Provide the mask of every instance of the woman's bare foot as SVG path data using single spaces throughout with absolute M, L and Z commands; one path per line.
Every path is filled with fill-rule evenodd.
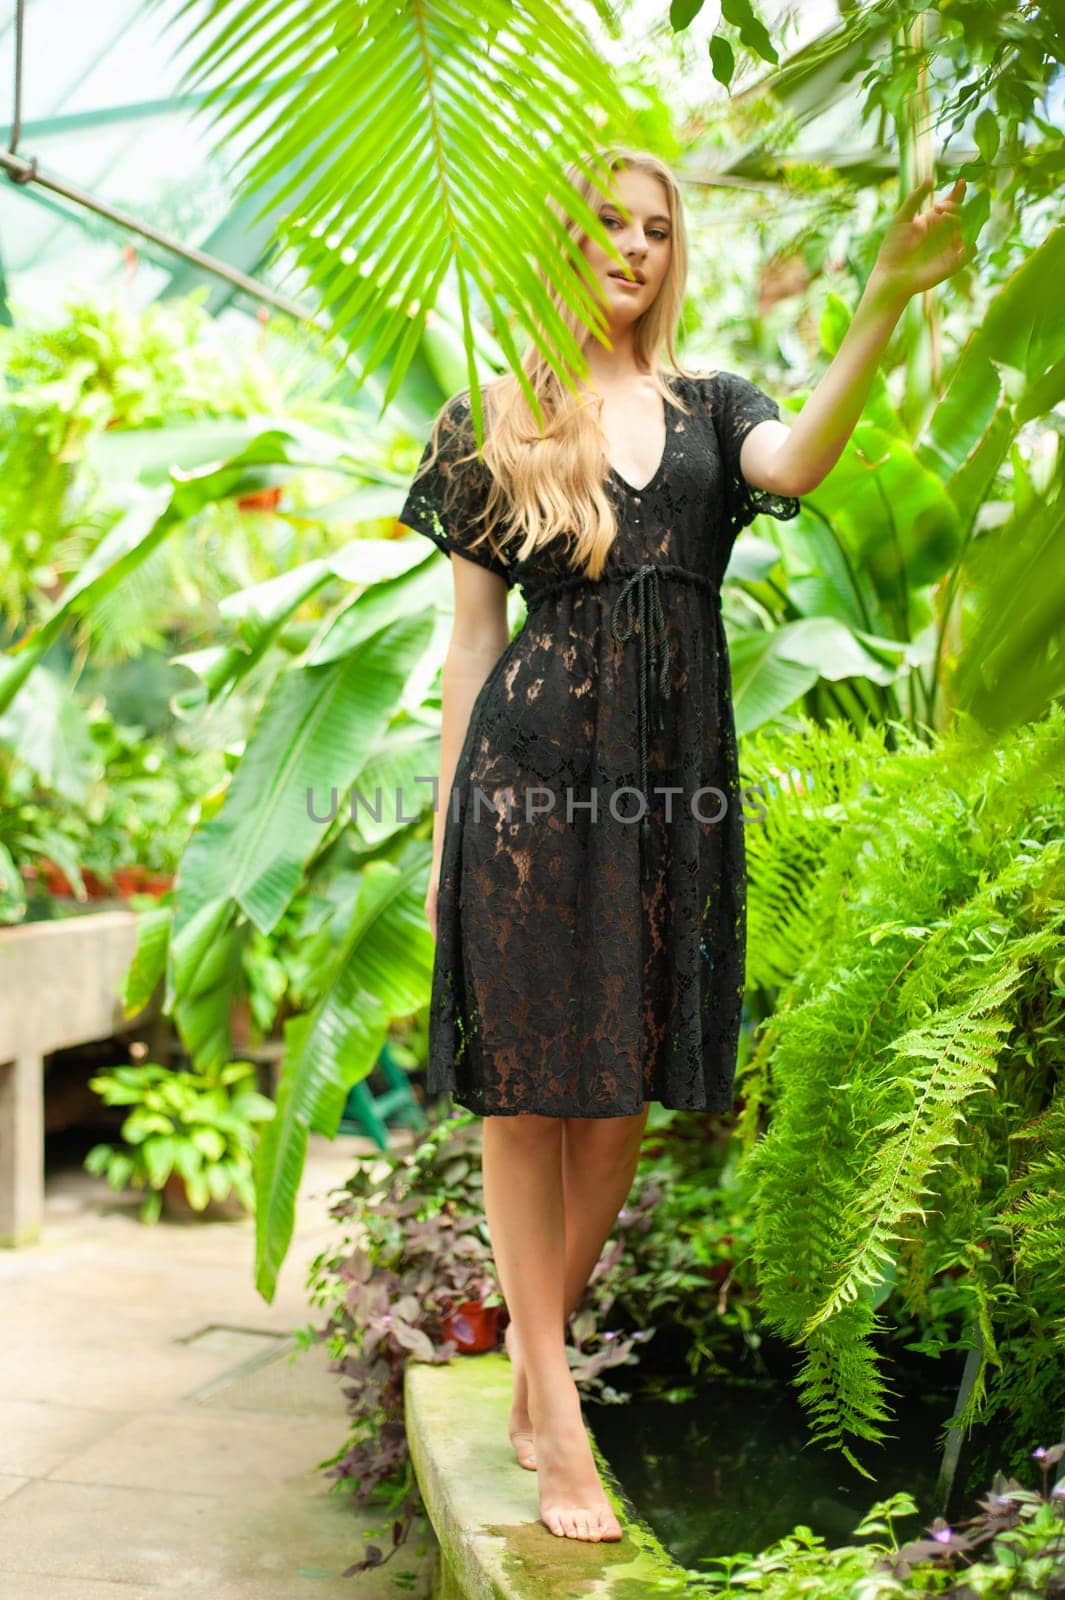
M 622 1538 L 622 1530 L 600 1480 L 581 1413 L 579 1399 L 573 1385 L 573 1400 L 551 1414 L 550 1420 L 534 1430 L 538 1464 L 538 1487 L 541 1519 L 552 1533 L 558 1536 L 598 1542 L 616 1542 Z
M 530 1470 L 536 1470 L 537 1464 L 534 1440 L 534 1430 L 528 1407 L 528 1394 L 526 1378 L 517 1343 L 516 1332 L 512 1323 L 508 1323 L 504 1333 L 505 1348 L 514 1370 L 512 1405 L 508 1425 L 508 1433 L 519 1464 Z

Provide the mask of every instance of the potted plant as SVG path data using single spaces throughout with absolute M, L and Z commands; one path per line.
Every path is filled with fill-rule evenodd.
M 156 1223 L 164 1206 L 181 1215 L 241 1216 L 254 1207 L 252 1168 L 257 1124 L 274 1116 L 275 1104 L 257 1091 L 254 1065 L 235 1060 L 213 1074 L 172 1070 L 153 1062 L 115 1067 L 88 1080 L 107 1104 L 131 1107 L 121 1127 L 122 1145 L 96 1144 L 86 1155 L 83 1166 L 92 1173 L 105 1176 L 111 1188 L 148 1189 L 140 1211 L 141 1221 Z
M 456 1354 L 495 1347 L 502 1307 L 483 1210 L 477 1118 L 458 1115 L 434 1128 L 416 1144 L 361 1160 L 329 1210 L 345 1224 L 345 1240 L 339 1250 L 334 1243 L 311 1264 L 309 1280 L 312 1301 L 333 1306 L 326 1326 L 299 1332 L 302 1343 L 326 1342 L 332 1354 L 331 1369 L 344 1376 L 353 1434 L 325 1469 L 328 1477 L 346 1480 L 359 1504 L 375 1503 L 383 1494 L 389 1499 L 394 1551 L 404 1542 L 419 1504 L 403 1422 L 404 1371 L 409 1359 L 443 1364 Z M 347 1576 L 381 1563 L 373 1545 Z
M 503 1306 L 493 1291 L 490 1301 L 479 1299 L 464 1300 L 453 1308 L 444 1321 L 444 1331 L 447 1338 L 453 1339 L 459 1352 L 471 1354 L 495 1348 L 499 1335 L 499 1321 Z

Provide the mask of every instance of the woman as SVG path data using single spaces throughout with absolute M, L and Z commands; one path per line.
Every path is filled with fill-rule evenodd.
M 537 1471 L 541 1519 L 554 1535 L 597 1541 L 622 1535 L 598 1476 L 565 1353 L 565 1330 L 631 1185 L 650 1101 L 684 1109 L 730 1109 L 743 988 L 745 923 L 743 829 L 727 649 L 719 589 L 735 537 L 759 510 L 787 519 L 836 462 L 861 412 L 879 357 L 908 297 L 952 273 L 964 258 L 957 215 L 964 183 L 919 217 L 928 184 L 915 189 L 892 221 L 849 331 L 800 414 L 785 425 L 772 398 L 736 373 L 685 373 L 673 354 L 688 265 L 682 201 L 670 170 L 654 156 L 616 148 L 601 153 L 614 182 L 614 199 L 574 167 L 567 176 L 610 233 L 621 263 L 564 216 L 604 307 L 601 341 L 553 291 L 554 306 L 585 348 L 589 376 L 573 391 L 556 380 L 533 342 L 521 363 L 542 410 L 542 426 L 512 373 L 486 385 L 484 454 L 476 454 L 467 390 L 452 398 L 440 413 L 400 518 L 452 555 L 456 613 L 443 673 L 440 785 L 426 913 L 435 938 L 428 1083 L 483 1116 L 482 1162 L 487 1220 L 510 1319 L 505 1338 L 515 1377 L 509 1432 L 519 1463 Z M 510 639 L 505 596 L 516 582 L 526 598 L 526 624 Z

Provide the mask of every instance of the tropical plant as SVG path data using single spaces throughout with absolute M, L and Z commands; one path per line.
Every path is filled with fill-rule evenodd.
M 148 737 L 143 727 L 116 723 L 100 696 L 88 702 L 50 668 L 41 667 L 30 676 L 22 692 L 0 717 L 0 923 L 21 921 L 27 912 L 21 869 L 50 861 L 64 871 L 78 899 L 85 898 L 83 868 L 108 881 L 116 867 L 137 864 L 162 872 L 173 872 L 188 839 L 201 793 L 219 778 L 225 766 L 218 751 L 189 749 L 178 729 L 173 735 Z
M 205 16 L 189 4 L 182 9 L 184 39 L 192 57 L 185 84 L 204 91 L 220 143 L 246 140 L 239 164 L 243 187 L 276 211 L 275 243 L 291 250 L 325 316 L 368 374 L 389 360 L 386 407 L 415 359 L 442 284 L 455 284 L 477 429 L 481 420 L 475 350 L 482 307 L 514 371 L 520 363 L 510 324 L 543 338 L 551 365 L 580 358 L 537 276 L 537 268 L 592 327 L 586 284 L 568 278 L 565 241 L 552 225 L 547 197 L 568 198 L 563 166 L 601 141 L 641 142 L 645 84 L 634 81 L 629 109 L 606 62 L 609 51 L 571 14 L 536 3 L 499 10 L 455 0 L 349 14 L 337 0 L 312 14 L 290 8 L 263 15 L 241 0 L 226 0 Z M 1061 140 L 1043 104 L 1063 55 L 1053 6 L 962 0 L 936 7 L 876 3 L 847 6 L 837 22 L 780 64 L 776 42 L 749 0 L 729 0 L 706 41 L 713 76 L 731 89 L 738 56 L 775 67 L 722 110 L 735 124 L 734 157 L 723 151 L 716 162 L 733 186 L 786 190 L 807 203 L 811 224 L 789 230 L 798 244 L 830 225 L 818 202 L 832 173 L 833 226 L 848 185 L 877 183 L 897 170 L 902 193 L 916 182 L 936 131 L 970 135 L 964 174 L 982 187 L 970 219 L 975 233 L 990 214 L 992 193 L 1001 196 L 1007 228 L 1022 202 L 1054 193 Z M 845 95 L 878 124 L 869 149 L 818 150 L 816 159 L 791 152 L 798 129 Z M 927 305 L 908 316 L 911 376 L 927 390 L 935 344 Z M 678 34 L 707 30 L 700 0 L 669 6 L 669 26 Z M 611 43 L 632 19 L 598 4 L 587 23 Z M 356 146 L 373 154 L 353 174 L 348 152 Z M 248 136 L 268 94 L 271 114 Z M 706 144 L 705 122 L 694 117 L 694 140 Z M 706 150 L 697 149 L 693 165 L 703 177 Z M 893 124 L 900 147 L 896 157 L 886 134 Z
M 356 15 L 343 1 L 263 12 L 241 0 L 222 0 L 205 15 L 189 4 L 180 9 L 192 58 L 183 83 L 200 94 L 230 158 L 251 119 L 262 115 L 264 89 L 271 96 L 268 119 L 240 153 L 241 187 L 277 210 L 276 243 L 291 251 L 334 331 L 358 360 L 360 382 L 388 362 L 382 410 L 394 399 L 427 331 L 438 290 L 450 270 L 461 303 L 463 340 L 477 428 L 482 424 L 472 307 L 475 290 L 513 368 L 520 369 L 512 322 L 537 339 L 556 371 L 584 360 L 579 344 L 560 315 L 539 274 L 589 326 L 604 321 L 591 274 L 546 202 L 565 195 L 603 249 L 612 250 L 609 232 L 563 178 L 570 160 L 585 161 L 608 127 L 622 136 L 634 124 L 606 63 L 574 16 L 540 0 L 516 8 L 498 1 L 368 7 Z M 619 24 L 597 0 L 597 16 L 617 36 Z
M 400 792 L 409 800 L 436 769 L 434 678 L 443 646 L 425 606 L 445 597 L 438 558 L 388 538 L 364 539 L 242 589 L 221 608 L 232 635 L 176 658 L 197 680 L 176 702 L 184 716 L 218 705 L 238 689 L 248 692 L 250 732 L 231 747 L 232 777 L 205 796 L 171 907 L 146 914 L 132 986 L 166 975 L 166 1004 L 195 1063 L 204 1069 L 227 1058 L 229 1004 L 251 938 L 272 939 L 296 893 L 307 890 L 315 908 L 307 937 L 322 960 L 300 1016 L 288 1018 L 278 1112 L 259 1151 L 256 1278 L 268 1298 L 288 1244 L 308 1129 L 333 1134 L 351 1085 L 370 1071 L 391 1023 L 425 1006 L 433 951 L 420 907 L 429 860 L 427 801 L 384 819 L 343 817 L 350 795 Z M 294 208 L 299 258 L 365 373 L 392 355 L 386 402 L 409 370 L 412 426 L 421 427 L 475 356 L 488 368 L 514 361 L 513 341 L 490 293 L 524 293 L 542 241 L 493 217 L 475 252 L 494 285 L 477 305 L 468 291 L 468 225 L 497 189 L 537 216 L 565 149 L 521 150 L 518 187 L 504 182 L 518 155 L 511 127 L 489 154 L 491 184 L 463 142 L 489 113 L 477 78 L 477 116 L 462 112 L 477 71 L 513 44 L 491 11 L 457 34 L 452 4 L 362 15 L 353 35 L 338 11 L 260 13 L 229 0 L 205 18 L 186 12 L 203 47 L 194 73 L 208 74 L 239 44 L 239 63 L 214 84 L 210 103 L 222 114 L 261 104 L 261 66 L 284 43 L 285 72 L 267 85 L 277 112 L 253 145 L 253 185 L 281 180 Z M 968 554 L 985 540 L 1013 471 L 1018 524 L 1042 488 L 1018 444 L 1021 427 L 1054 407 L 1061 357 L 1051 305 L 1062 241 L 1054 234 L 1001 252 L 1015 271 L 954 363 L 946 402 L 922 420 L 912 383 L 896 408 L 880 386 L 850 453 L 811 500 L 783 548 L 745 536 L 737 545 L 729 585 L 738 724 L 744 732 L 803 706 L 819 717 L 942 719 L 969 575 Z M 50 645 L 102 604 L 177 531 L 214 506 L 258 494 L 299 468 L 339 469 L 357 485 L 337 516 L 380 520 L 386 533 L 415 459 L 369 470 L 310 428 L 250 425 L 192 458 L 160 436 L 125 510 L 41 623 L 0 661 L 0 711 L 12 701 Z M 381 160 L 397 158 L 396 117 L 409 117 L 425 161 L 410 164 L 408 143 L 380 240 L 395 226 L 400 243 L 372 261 L 337 244 L 377 193 L 376 178 L 345 185 L 340 231 L 329 229 L 342 189 L 332 178 L 368 113 L 365 62 L 388 59 L 388 82 L 420 81 L 420 94 L 379 123 Z M 524 64 L 522 107 L 537 107 L 536 74 L 584 57 L 572 22 L 555 14 L 541 55 Z M 477 188 L 436 272 L 427 254 L 456 218 L 444 202 Z M 725 29 L 759 49 L 745 7 L 730 7 Z M 455 93 L 437 127 L 425 123 L 426 106 L 441 82 Z M 826 352 L 840 336 L 845 307 L 831 302 L 822 326 Z M 358 78 L 349 118 L 322 120 L 331 96 L 342 98 Z M 452 310 L 462 338 L 426 310 L 434 300 Z M 410 226 L 409 204 L 423 201 L 428 232 Z M 1042 538 L 1049 545 L 1060 498 L 1050 497 Z M 1045 651 L 1042 696 L 1053 687 L 1056 657 Z M 531 288 L 518 314 L 545 309 Z M 994 594 L 996 567 L 989 562 L 980 583 Z M 1003 640 L 993 665 L 1015 665 Z M 1045 626 L 1046 608 L 1018 612 Z M 137 452 L 143 444 L 131 436 L 115 446 Z M 441 287 L 450 261 L 459 286 Z M 591 130 L 569 121 L 575 144 Z M 519 268 L 514 241 L 531 245 Z M 593 121 L 595 94 L 580 88 Z M 696 8 L 675 8 L 674 26 Z
M 46 326 L 34 316 L 0 329 L 0 611 L 10 628 L 30 621 L 115 521 L 121 491 L 132 475 L 121 445 L 127 433 L 140 444 L 142 466 L 148 434 L 157 453 L 165 442 L 178 462 L 209 440 L 217 447 L 219 419 L 272 414 L 307 381 L 310 359 L 297 347 L 282 361 L 246 345 L 239 353 L 222 341 L 198 294 L 132 311 L 117 300 L 75 297 L 64 303 L 61 317 Z M 102 638 L 133 644 L 144 636 L 141 612 L 152 589 L 133 594 L 108 628 L 102 606 L 95 614 L 97 652 Z M 178 570 L 177 557 L 170 575 L 173 590 L 187 594 L 192 574 Z M 158 604 L 149 608 L 152 628 L 159 629 L 165 615 Z M 271 333 L 272 349 L 285 342 L 279 329 Z
M 879 373 L 862 416 L 836 468 L 803 500 L 801 518 L 764 538 L 740 537 L 730 567 L 736 635 L 731 647 L 737 728 L 747 734 L 798 704 L 815 720 L 841 715 L 856 723 L 904 720 L 912 726 L 946 726 L 956 697 L 989 694 L 989 657 L 1016 716 L 1037 715 L 1049 686 L 1061 686 L 1060 619 L 1065 613 L 1065 579 L 1051 552 L 1061 524 L 1062 500 L 1037 467 L 1027 464 L 1018 442 L 1060 400 L 1065 334 L 1050 310 L 1065 263 L 1065 228 L 1057 228 L 1037 247 L 995 295 L 962 347 L 933 408 L 915 439 L 890 398 L 887 378 Z M 983 628 L 962 629 L 962 606 L 974 586 L 995 611 L 994 650 Z M 828 355 L 838 346 L 849 316 L 836 298 L 822 320 L 822 341 Z M 1042 701 L 1031 697 L 1037 674 L 1044 684 Z M 1056 665 L 1047 677 L 1047 646 Z M 1005 584 L 1009 618 L 1001 616 Z
M 868 1542 L 831 1548 L 803 1525 L 761 1551 L 708 1559 L 709 1572 L 687 1569 L 674 1586 L 670 1579 L 655 1583 L 652 1593 L 662 1598 L 672 1593 L 722 1600 L 756 1594 L 764 1600 L 837 1600 L 846 1595 L 865 1600 L 927 1599 L 972 1600 L 976 1595 L 1012 1600 L 1061 1600 L 1065 1593 L 1065 1477 L 1050 1486 L 1049 1473 L 1065 1453 L 1065 1443 L 1037 1448 L 1030 1453 L 1042 1468 L 1042 1488 L 1033 1490 L 998 1471 L 976 1514 L 951 1527 L 941 1518 L 933 1519 L 926 1536 L 900 1544 L 895 1524 L 917 1513 L 914 1498 L 905 1491 L 873 1504 L 854 1532 Z
M 317 1255 L 308 1272 L 311 1303 L 329 1309 L 328 1321 L 311 1334 L 300 1332 L 299 1343 L 323 1342 L 331 1352 L 331 1369 L 344 1374 L 352 1424 L 348 1441 L 324 1464 L 327 1476 L 350 1486 L 356 1505 L 386 1502 L 385 1521 L 392 1526 L 392 1555 L 405 1540 L 422 1501 L 411 1463 L 403 1418 L 404 1375 L 407 1359 L 443 1364 L 459 1349 L 451 1317 L 465 1301 L 501 1305 L 480 1192 L 479 1130 L 472 1116 L 441 1122 L 412 1148 L 382 1152 L 380 1157 L 360 1162 L 329 1210 L 345 1227 L 343 1243 Z M 369 1543 L 362 1560 L 344 1571 L 347 1577 L 381 1563 L 379 1546 Z
M 968 748 L 963 735 L 931 747 L 895 726 L 896 751 L 889 753 L 885 731 L 805 722 L 794 732 L 764 731 L 746 743 L 748 771 L 776 774 L 760 823 L 747 829 L 750 882 L 749 981 L 769 990 L 768 1019 L 742 1074 L 744 1175 L 750 1185 L 760 1309 L 771 1326 L 803 1351 L 798 1385 L 817 1439 L 838 1447 L 862 1471 L 849 1442 L 881 1439 L 892 1412 L 879 1337 L 893 1308 L 920 1313 L 938 1276 L 951 1270 L 965 1306 L 952 1345 L 970 1356 L 951 1428 L 968 1429 L 979 1415 L 1003 1415 L 1015 1444 L 1040 1421 L 1065 1369 L 1065 1284 L 1050 1262 L 1065 1258 L 1065 1218 L 1059 1194 L 1065 1058 L 1065 972 L 1060 961 L 1065 910 L 1065 774 L 1062 761 L 1064 711 L 1055 705 L 1042 722 L 1020 727 L 1004 749 Z M 1020 1393 L 1018 1361 L 1031 1381 Z
M 157 872 L 174 873 L 192 831 L 202 796 L 221 780 L 226 766 L 221 752 L 208 748 L 197 749 L 185 737 L 180 725 L 166 734 L 149 735 L 144 725 L 116 722 L 99 695 L 86 708 L 85 720 L 97 762 L 97 771 L 80 805 L 90 832 L 90 846 L 84 862 L 105 877 L 116 865 L 139 864 Z
M 141 1221 L 151 1224 L 159 1221 L 164 1187 L 173 1172 L 180 1176 L 191 1209 L 203 1212 L 211 1201 L 225 1201 L 234 1191 L 247 1210 L 255 1204 L 252 1166 L 257 1124 L 268 1122 L 275 1112 L 274 1102 L 258 1093 L 254 1065 L 234 1060 L 210 1075 L 176 1070 L 149 1061 L 127 1066 L 118 1066 L 93 1076 L 88 1083 L 107 1105 L 132 1107 L 121 1126 L 121 1144 L 100 1143 L 92 1147 L 83 1160 L 87 1171 L 103 1176 L 112 1188 L 148 1189 L 140 1210 Z
M 269 937 L 299 887 L 316 886 L 329 901 L 330 913 L 313 930 L 328 958 L 304 1016 L 290 1021 L 278 1117 L 261 1148 L 257 1279 L 269 1296 L 289 1239 L 307 1129 L 334 1133 L 349 1088 L 371 1069 L 391 1021 L 425 1003 L 432 949 L 420 912 L 419 877 L 428 867 L 425 804 L 379 821 L 362 809 L 353 833 L 338 797 L 398 791 L 409 798 L 435 768 L 431 702 L 409 701 L 408 681 L 418 668 L 425 686 L 438 666 L 442 641 L 426 656 L 434 629 L 424 601 L 437 595 L 435 557 L 412 544 L 365 540 L 233 597 L 225 607 L 237 639 L 179 658 L 197 674 L 201 687 L 183 699 L 185 713 L 221 698 L 254 672 L 266 683 L 265 699 L 227 787 L 205 798 L 198 829 L 183 859 L 171 924 L 154 947 L 167 972 L 167 1001 L 195 1064 L 205 1069 L 228 1055 L 228 1004 L 249 930 Z M 8 702 L 70 619 L 105 594 L 179 525 L 214 500 L 253 492 L 280 466 L 336 457 L 334 444 L 273 431 L 254 437 L 230 459 L 147 488 L 35 631 L 2 664 L 0 706 Z M 765 717 L 780 709 L 741 638 L 735 641 L 738 706 Z M 807 682 L 835 671 L 826 641 L 805 640 Z M 741 541 L 733 568 L 748 601 L 758 597 Z M 387 970 L 368 956 L 375 939 L 397 951 Z M 303 619 L 311 601 L 331 606 L 321 623 Z M 802 690 L 792 667 L 782 704 Z M 807 558 L 829 560 L 833 547 L 828 540 Z M 841 528 L 849 516 L 845 495 L 836 502 Z M 864 532 L 853 519 L 846 526 L 858 540 Z M 844 670 L 862 670 L 852 654 Z M 350 586 L 330 597 L 336 582 Z

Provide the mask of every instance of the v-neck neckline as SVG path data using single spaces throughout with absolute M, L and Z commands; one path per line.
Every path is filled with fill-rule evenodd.
M 672 401 L 663 396 L 663 406 L 665 425 L 665 437 L 658 465 L 650 478 L 641 486 L 634 485 L 620 473 L 612 463 L 608 463 L 610 473 L 623 488 L 636 495 L 643 495 L 655 485 L 666 464 L 672 431 L 670 413 L 673 408 Z

